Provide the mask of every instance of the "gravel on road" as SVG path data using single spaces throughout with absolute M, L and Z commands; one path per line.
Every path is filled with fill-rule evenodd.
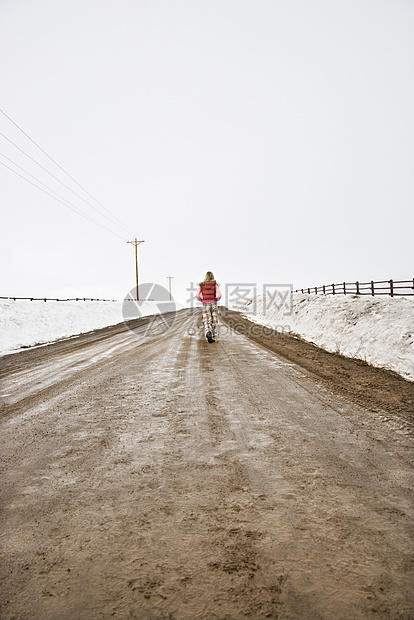
M 284 343 L 276 333 L 260 336 L 242 333 L 242 317 L 222 311 L 219 341 L 208 345 L 200 329 L 200 312 L 179 311 L 167 330 L 158 329 L 154 318 L 146 317 L 126 326 L 118 326 L 1 358 L 1 426 L 2 510 L 1 617 L 7 620 L 90 620 L 112 618 L 194 620 L 253 618 L 326 619 L 372 618 L 403 619 L 414 618 L 413 557 L 413 495 L 411 383 L 395 381 L 392 396 L 358 398 L 360 386 L 375 379 L 355 379 L 351 367 L 343 367 L 339 384 L 330 361 L 318 357 L 313 367 L 307 343 Z

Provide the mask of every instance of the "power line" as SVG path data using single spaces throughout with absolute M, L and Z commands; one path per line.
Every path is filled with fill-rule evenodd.
M 12 168 L 0 161 L 3 166 L 15 174 L 35 187 L 56 200 L 76 213 L 82 216 L 86 219 L 110 232 L 120 238 L 123 239 L 120 235 L 111 230 L 99 222 L 95 220 L 71 203 L 57 192 L 51 188 L 3 153 L 0 152 L 0 155 L 6 159 L 16 167 L 37 182 L 34 183 L 22 175 L 17 172 Z M 163 276 L 165 272 L 161 270 L 162 268 L 151 251 L 147 250 L 144 253 L 144 259 L 153 265 L 158 273 Z M 45 190 L 40 187 L 36 183 L 41 185 L 47 190 Z
M 115 216 L 81 185 L 55 160 L 38 144 L 14 121 L 0 108 L 0 112 L 20 131 L 44 154 L 61 170 L 79 187 L 107 212 L 111 214 L 112 217 L 116 219 L 122 224 L 121 220 L 120 220 Z
M 51 172 L 27 153 L 4 134 L 0 131 L 0 135 L 4 138 L 27 157 L 46 172 L 53 178 L 89 206 L 99 213 L 113 224 L 116 222 L 111 221 L 108 216 L 103 213 L 96 207 L 86 200 Z M 127 232 L 131 231 L 121 223 L 122 228 Z
M 34 176 L 3 153 L 0 152 L 0 155 L 6 159 L 23 172 L 48 190 L 47 194 L 53 198 L 55 198 L 49 192 L 56 195 L 60 199 L 59 202 L 64 201 L 65 205 L 79 214 L 86 217 L 87 219 L 96 224 L 101 225 L 100 223 L 92 218 L 70 202 L 54 190 Z M 21 175 L 18 175 L 26 181 L 30 181 Z M 6 167 L 13 172 L 15 172 L 11 167 L 5 166 Z M 36 187 L 41 188 L 36 185 L 37 184 L 31 183 Z M 106 230 L 110 230 L 107 227 Z
M 52 198 L 59 202 L 81 216 L 106 230 L 112 234 L 124 240 L 122 236 L 95 220 L 61 197 L 52 190 L 59 198 L 57 198 L 48 191 L 37 185 L 3 162 L 0 161 L 0 164 L 41 191 L 48 195 Z M 41 183 L 40 181 L 37 182 Z
M 175 278 L 172 276 L 166 276 L 167 279 L 169 279 L 169 294 L 170 300 L 172 299 L 172 295 L 171 288 L 172 288 L 171 284 L 171 280 Z
M 144 260 L 148 260 L 153 265 L 160 275 L 164 276 L 167 270 L 164 270 L 162 266 L 160 265 L 152 252 L 147 248 L 143 247 L 142 252 Z
M 9 116 L 0 108 L 0 112 L 24 135 L 51 161 L 69 178 L 91 198 L 125 228 L 128 232 L 132 232 L 132 230 L 124 224 L 121 220 L 102 204 L 68 173 L 58 162 L 54 159 L 34 140 Z
M 139 244 L 144 243 L 144 240 L 137 240 L 137 238 L 136 237 L 134 241 L 127 241 L 127 243 L 129 243 L 135 246 L 135 253 L 136 273 L 136 300 L 139 301 L 139 293 L 138 272 L 138 256 L 137 249 Z
M 0 151 L 0 155 L 6 159 L 16 167 L 33 179 L 38 183 L 47 189 L 51 192 L 55 194 L 60 198 L 70 204 L 72 204 L 68 201 L 54 190 L 47 185 L 41 181 L 36 177 L 30 173 L 6 155 Z M 13 171 L 10 167 L 9 169 Z M 79 212 L 81 212 L 80 209 Z
M 76 213 L 82 216 L 86 219 L 110 232 L 120 238 L 123 239 L 120 235 L 111 230 L 99 222 L 95 220 L 67 200 L 57 192 L 51 188 L 3 153 L 0 152 L 0 155 L 6 159 L 16 167 L 37 182 L 34 183 L 5 164 L 0 161 L 1 164 L 9 170 L 21 178 L 34 186 L 56 200 Z M 145 248 L 143 257 L 144 261 L 147 261 L 153 265 L 160 275 L 164 276 L 165 271 L 158 262 L 153 253 L 147 248 Z M 41 185 L 47 190 L 45 190 L 40 187 L 36 183 Z
M 134 234 L 131 228 L 127 226 L 115 215 L 100 202 L 77 181 L 29 135 L 7 114 L 0 107 L 0 112 L 31 142 L 53 163 L 86 194 L 115 220 L 126 232 Z M 68 201 L 38 179 L 29 173 L 5 155 L 2 155 L 26 174 L 55 194 L 59 199 L 27 179 L 3 163 L 2 165 L 56 200 L 90 221 L 100 226 L 120 238 L 122 237 L 98 222 Z M 107 219 L 112 224 L 116 223 L 111 221 L 108 216 L 103 213 L 95 206 L 86 200 L 33 158 L 0 131 L 1 135 L 27 157 L 44 170 L 51 176 L 85 203 Z M 148 253 L 148 260 L 156 267 L 157 271 L 161 274 L 158 261 L 149 249 L 144 254 Z

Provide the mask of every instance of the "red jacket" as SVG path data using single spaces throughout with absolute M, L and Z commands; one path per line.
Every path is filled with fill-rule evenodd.
M 215 281 L 213 282 L 206 282 L 199 286 L 196 295 L 197 299 L 203 303 L 209 303 L 216 302 L 220 300 L 222 295 L 221 294 L 219 287 Z

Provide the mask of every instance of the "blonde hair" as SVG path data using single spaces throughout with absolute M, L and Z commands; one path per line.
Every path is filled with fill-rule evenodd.
M 211 282 L 215 282 L 215 278 L 213 272 L 209 271 L 207 271 L 204 279 L 201 283 L 200 281 L 200 286 L 207 283 Z

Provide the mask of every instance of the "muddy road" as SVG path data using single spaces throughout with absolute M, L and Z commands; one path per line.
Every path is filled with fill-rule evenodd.
M 9 620 L 88 620 L 116 618 L 191 620 L 254 618 L 308 619 L 414 618 L 412 468 L 413 433 L 406 412 L 391 415 L 377 407 L 360 406 L 342 390 L 336 391 L 312 372 L 221 323 L 220 341 L 209 345 L 197 329 L 199 315 L 182 310 L 166 333 L 148 336 L 151 319 L 137 320 L 134 333 L 121 326 L 1 358 L 1 419 L 2 511 L 1 618 Z

